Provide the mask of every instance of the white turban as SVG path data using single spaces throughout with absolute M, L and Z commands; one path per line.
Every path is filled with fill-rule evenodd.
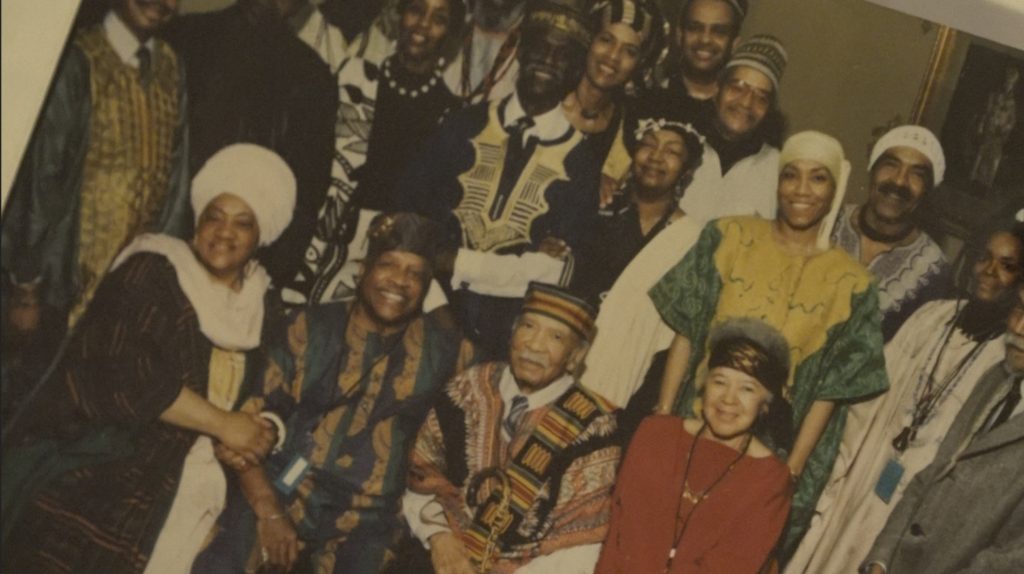
M 211 201 L 223 193 L 231 193 L 247 203 L 256 217 L 260 231 L 259 244 L 264 247 L 278 238 L 291 221 L 296 201 L 296 180 L 287 163 L 275 152 L 254 144 L 240 143 L 226 146 L 210 157 L 192 180 L 191 201 L 196 220 Z
M 868 165 L 870 171 L 880 156 L 887 150 L 893 147 L 902 146 L 912 148 L 920 152 L 930 160 L 933 174 L 933 184 L 937 186 L 943 181 L 946 164 L 942 147 L 939 141 L 931 131 L 921 126 L 913 125 L 905 125 L 894 128 L 881 137 L 873 147 Z
M 836 184 L 836 189 L 829 212 L 820 226 L 817 244 L 820 249 L 827 249 L 830 245 L 831 231 L 836 219 L 844 197 L 850 172 L 850 164 L 845 158 L 842 146 L 838 140 L 826 134 L 816 131 L 805 131 L 796 134 L 787 139 L 780 153 L 779 164 L 780 171 L 791 162 L 797 160 L 809 160 L 822 164 L 831 174 Z

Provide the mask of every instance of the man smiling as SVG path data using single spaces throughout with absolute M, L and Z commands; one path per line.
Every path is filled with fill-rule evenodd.
M 719 77 L 739 41 L 740 28 L 747 11 L 748 2 L 744 0 L 690 0 L 683 3 L 681 14 L 675 28 L 675 51 L 678 58 L 673 68 L 669 70 L 667 84 L 669 97 L 678 105 L 686 122 L 699 122 L 705 117 L 711 117 L 714 113 L 713 99 L 719 89 Z
M 275 566 L 316 572 L 377 573 L 388 560 L 401 530 L 399 503 L 405 485 L 407 452 L 439 386 L 469 363 L 472 349 L 450 325 L 435 314 L 421 315 L 422 305 L 433 271 L 439 233 L 434 223 L 412 214 L 380 215 L 367 232 L 370 244 L 353 303 L 328 304 L 297 314 L 270 345 L 262 388 L 242 409 L 270 413 L 279 421 L 280 447 L 262 467 L 234 466 L 245 497 L 230 499 L 221 519 L 222 533 L 195 563 L 197 573 L 239 572 L 267 561 Z
M 508 335 L 527 283 L 519 277 L 515 292 L 499 289 L 485 265 L 497 255 L 519 255 L 541 251 L 544 240 L 554 237 L 571 247 L 578 243 L 590 219 L 596 215 L 601 164 L 581 132 L 574 129 L 563 113 L 559 103 L 579 84 L 592 31 L 582 13 L 580 0 L 530 1 L 521 29 L 522 41 L 518 54 L 520 69 L 515 92 L 499 102 L 478 104 L 451 115 L 405 173 L 394 202 L 399 209 L 420 213 L 445 224 L 449 240 L 460 248 L 451 285 L 456 290 L 453 307 L 468 335 L 492 359 L 506 355 Z M 552 277 L 540 275 L 551 267 L 541 265 L 542 270 L 528 269 L 529 278 L 557 283 L 561 280 L 557 269 Z
M 886 342 L 894 336 L 904 321 L 926 302 L 946 296 L 949 288 L 949 265 L 939 245 L 920 229 L 915 218 L 915 212 L 925 196 L 943 181 L 945 160 L 941 144 L 929 130 L 921 126 L 905 125 L 890 130 L 874 146 L 870 159 L 870 183 L 868 199 L 864 205 L 846 205 L 838 218 L 833 235 L 835 243 L 875 274 L 879 281 L 880 303 L 883 314 L 883 332 Z
M 778 171 L 778 147 L 781 134 L 778 101 L 779 84 L 788 60 L 785 49 L 779 40 L 769 35 L 757 35 L 742 43 L 719 77 L 720 88 L 714 98 L 715 111 L 709 125 L 704 126 L 707 139 L 701 167 L 696 171 L 692 182 L 679 204 L 687 214 L 703 221 L 734 215 L 758 215 L 765 218 L 774 218 L 776 209 L 776 178 Z
M 554 287 L 534 283 L 527 294 L 512 334 L 508 361 L 481 364 L 453 378 L 421 429 L 412 456 L 409 488 L 403 500 L 403 512 L 414 535 L 430 549 L 432 566 L 437 574 L 469 572 L 568 573 L 591 572 L 607 529 L 611 489 L 620 455 L 611 404 L 573 380 L 594 334 L 594 311 L 588 304 Z

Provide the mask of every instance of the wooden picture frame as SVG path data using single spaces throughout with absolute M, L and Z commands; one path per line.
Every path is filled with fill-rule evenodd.
M 1024 52 L 965 34 L 944 26 L 937 33 L 928 67 L 910 116 L 912 121 L 930 128 L 943 144 L 947 166 L 944 181 L 927 198 L 920 212 L 922 226 L 952 252 L 965 243 L 970 247 L 976 245 L 992 224 L 1024 208 Z

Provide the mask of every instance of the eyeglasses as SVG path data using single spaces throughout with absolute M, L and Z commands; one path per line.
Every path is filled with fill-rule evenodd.
M 732 78 L 725 83 L 725 88 L 730 91 L 734 95 L 746 98 L 752 95 L 754 103 L 765 108 L 769 106 L 773 97 L 773 92 L 771 91 L 758 88 L 739 78 Z

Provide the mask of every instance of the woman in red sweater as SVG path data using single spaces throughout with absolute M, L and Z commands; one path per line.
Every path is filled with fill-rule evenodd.
M 775 444 L 789 444 L 782 435 L 791 432 L 789 407 L 781 393 L 789 371 L 788 346 L 782 336 L 770 326 L 754 319 L 735 319 L 722 324 L 711 334 L 709 357 L 698 420 L 665 415 L 650 416 L 641 425 L 631 443 L 619 475 L 613 499 L 609 532 L 596 570 L 597 574 L 626 573 L 756 573 L 765 563 L 785 524 L 793 492 L 788 467 L 756 435 L 771 435 Z

